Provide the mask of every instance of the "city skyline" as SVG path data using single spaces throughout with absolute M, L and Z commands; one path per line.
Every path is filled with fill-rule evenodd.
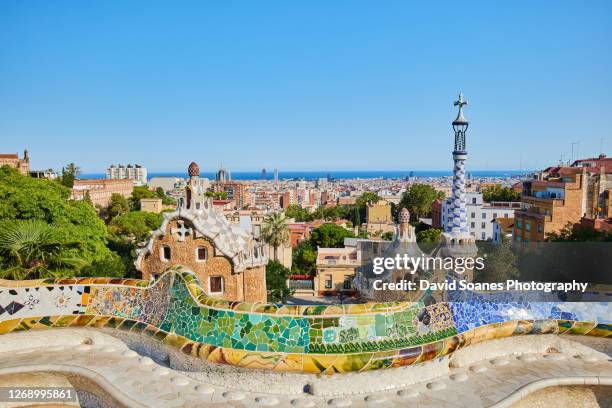
M 18 2 L 3 2 L 0 6 L 0 36 L 3 40 L 0 68 L 0 132 L 4 152 L 20 152 L 29 148 L 33 169 L 57 168 L 74 161 L 87 173 L 103 172 L 111 163 L 140 163 L 152 172 L 182 172 L 185 163 L 194 160 L 211 172 L 222 163 L 233 171 L 285 170 L 292 171 L 394 170 L 398 171 L 451 169 L 453 102 L 461 90 L 469 100 L 470 139 L 468 171 L 538 169 L 566 160 L 590 157 L 609 151 L 612 128 L 612 77 L 612 52 L 609 40 L 612 30 L 608 22 L 612 4 L 597 1 L 585 6 L 568 2 L 526 4 L 522 7 L 474 2 L 462 6 L 460 14 L 452 4 L 429 6 L 389 2 L 384 8 L 371 2 L 352 5 L 317 3 L 274 6 L 274 13 L 246 2 L 240 7 L 187 3 L 182 9 L 157 3 L 124 4 L 96 2 L 80 5 L 69 1 L 33 6 Z

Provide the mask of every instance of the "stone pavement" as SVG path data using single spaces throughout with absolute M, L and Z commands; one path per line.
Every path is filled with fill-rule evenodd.
M 612 385 L 612 363 L 606 355 L 597 352 L 577 354 L 573 352 L 525 353 L 474 361 L 464 360 L 460 367 L 451 367 L 445 375 L 401 388 L 402 380 L 379 387 L 378 391 L 363 392 L 359 378 L 368 379 L 366 373 L 354 374 L 353 386 L 344 386 L 333 395 L 311 395 L 303 392 L 290 394 L 271 393 L 266 389 L 248 391 L 228 372 L 222 384 L 214 384 L 195 378 L 194 373 L 182 372 L 159 365 L 149 357 L 140 355 L 126 346 L 122 341 L 103 333 L 78 329 L 60 329 L 51 331 L 6 334 L 0 346 L 0 376 L 31 372 L 54 372 L 61 373 L 84 384 L 94 383 L 103 395 L 100 399 L 110 406 L 149 407 L 315 407 L 319 406 L 346 407 L 468 407 L 509 406 L 527 395 L 550 386 L 580 384 L 599 384 Z M 279 381 L 286 381 L 287 377 L 279 376 Z

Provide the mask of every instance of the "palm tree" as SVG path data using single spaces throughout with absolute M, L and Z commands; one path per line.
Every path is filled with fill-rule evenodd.
M 76 179 L 81 173 L 81 169 L 73 162 L 72 162 L 67 165 L 66 170 L 68 172 L 74 176 Z
M 290 242 L 290 231 L 286 221 L 284 213 L 272 213 L 264 219 L 262 231 L 262 236 L 265 241 L 274 248 L 274 260 L 278 260 L 278 247 L 286 245 Z
M 84 260 L 63 256 L 65 250 L 79 246 L 78 242 L 67 242 L 63 240 L 55 226 L 38 220 L 28 220 L 26 221 L 11 221 L 0 224 L 0 278 L 13 279 L 19 280 L 55 277 L 59 275 L 78 270 L 86 264 Z

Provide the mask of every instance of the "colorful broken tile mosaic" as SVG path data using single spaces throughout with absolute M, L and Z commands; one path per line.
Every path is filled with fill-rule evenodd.
M 516 335 L 545 333 L 576 334 L 612 337 L 612 310 L 607 302 L 541 302 L 505 297 L 487 300 L 474 294 L 427 305 L 422 302 L 374 303 L 346 305 L 310 306 L 232 302 L 207 297 L 195 276 L 187 271 L 167 271 L 155 282 L 130 279 L 92 278 L 51 279 L 32 283 L 22 282 L 19 287 L 0 287 L 0 334 L 16 331 L 74 326 L 83 326 L 124 330 L 143 334 L 190 355 L 215 363 L 287 372 L 330 373 L 370 370 L 422 363 L 448 354 L 467 345 L 491 339 Z

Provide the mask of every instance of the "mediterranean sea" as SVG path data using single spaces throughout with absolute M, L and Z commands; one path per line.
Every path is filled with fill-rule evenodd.
M 321 178 L 330 177 L 333 179 L 354 179 L 358 178 L 365 179 L 381 178 L 388 179 L 402 179 L 408 177 L 412 177 L 424 179 L 431 178 L 452 177 L 452 171 L 438 171 L 382 170 L 378 171 L 374 170 L 357 170 L 353 171 L 279 171 L 279 180 L 294 179 L 315 180 Z M 506 170 L 476 170 L 467 172 L 473 178 L 507 178 L 516 177 L 530 173 L 530 171 Z M 262 180 L 262 171 L 236 171 L 231 173 L 232 180 Z M 159 177 L 174 177 L 187 178 L 186 172 L 154 172 L 152 171 L 148 173 L 148 178 Z M 82 173 L 79 178 L 95 179 L 106 178 L 105 173 Z M 214 181 L 215 173 L 211 172 L 202 172 L 199 177 L 208 178 Z M 273 170 L 267 170 L 266 175 L 266 180 L 273 180 Z

